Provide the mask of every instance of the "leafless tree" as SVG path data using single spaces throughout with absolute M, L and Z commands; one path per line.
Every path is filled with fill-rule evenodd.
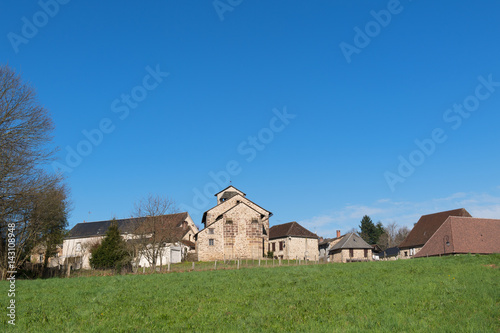
M 151 267 L 155 270 L 157 265 L 157 261 L 160 260 L 160 268 L 166 244 L 174 244 L 180 241 L 183 235 L 182 228 L 175 224 L 171 217 L 167 214 L 174 214 L 179 212 L 175 202 L 169 198 L 157 195 L 150 195 L 135 204 L 135 208 L 133 215 L 136 219 L 136 228 L 134 234 L 136 238 L 129 242 L 136 245 L 135 250 L 137 257 L 141 255 L 145 257 Z
M 379 244 L 383 250 L 393 247 L 398 246 L 406 237 L 410 231 L 408 227 L 404 226 L 400 228 L 396 222 L 393 222 L 388 224 L 388 225 L 384 227 L 384 232 L 381 236 L 379 240 Z
M 26 252 L 38 241 L 43 241 L 42 232 L 49 230 L 43 224 L 47 222 L 48 212 L 42 214 L 44 202 L 62 200 L 66 203 L 66 193 L 61 184 L 59 177 L 47 175 L 42 166 L 53 159 L 55 149 L 50 148 L 51 136 L 54 126 L 47 110 L 39 104 L 35 91 L 30 85 L 23 82 L 20 77 L 9 66 L 0 65 L 0 262 L 1 278 L 4 279 L 8 266 L 8 225 L 15 225 L 14 232 L 16 244 L 15 267 L 19 266 L 25 259 Z M 59 222 L 65 221 L 65 216 Z

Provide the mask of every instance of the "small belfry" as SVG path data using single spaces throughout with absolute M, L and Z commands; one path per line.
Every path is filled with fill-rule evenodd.
M 269 239 L 269 219 L 272 215 L 271 212 L 261 207 L 247 198 L 245 193 L 231 185 L 215 194 L 218 204 L 203 214 L 202 222 L 205 227 L 195 235 L 198 260 L 202 261 L 221 260 L 236 258 L 243 258 L 256 259 L 264 257 Z

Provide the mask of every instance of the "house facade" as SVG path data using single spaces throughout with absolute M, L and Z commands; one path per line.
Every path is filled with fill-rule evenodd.
M 317 260 L 319 255 L 318 248 L 318 236 L 306 229 L 296 222 L 291 222 L 274 226 L 270 228 L 269 237 L 268 252 L 272 252 L 274 257 L 282 259 L 292 259 L 313 260 Z
M 372 254 L 372 246 L 367 243 L 360 236 L 355 233 L 346 234 L 329 250 L 330 262 L 342 262 L 369 261 L 373 261 Z
M 144 233 L 139 234 L 138 230 L 148 223 L 148 218 L 133 218 L 126 219 L 81 223 L 76 224 L 70 231 L 68 237 L 64 240 L 63 245 L 62 258 L 66 264 L 71 265 L 76 269 L 91 269 L 89 260 L 91 256 L 91 248 L 100 244 L 111 224 L 116 223 L 121 235 L 128 244 L 133 247 L 135 243 L 139 242 Z M 187 212 L 175 214 L 163 215 L 160 226 L 169 232 L 175 233 L 175 238 L 180 240 L 174 244 L 163 243 L 164 250 L 159 251 L 159 255 L 156 261 L 157 265 L 169 263 L 180 262 L 182 257 L 191 248 L 181 243 L 192 241 L 198 229 Z M 145 255 L 138 251 L 133 261 L 139 267 L 149 267 L 150 265 Z
M 400 251 L 398 257 L 400 259 L 409 259 L 414 257 L 422 248 L 426 243 L 445 221 L 451 216 L 468 217 L 473 217 L 463 208 L 431 214 L 421 216 L 419 220 L 403 242 L 398 245 Z
M 273 214 L 246 198 L 246 194 L 232 186 L 230 186 L 215 195 L 217 199 L 217 205 L 204 213 L 202 220 L 204 228 L 197 233 L 195 237 L 196 241 L 196 249 L 198 260 L 203 261 L 222 260 L 236 258 L 242 258 L 255 259 L 264 257 L 268 245 L 269 237 L 269 219 Z

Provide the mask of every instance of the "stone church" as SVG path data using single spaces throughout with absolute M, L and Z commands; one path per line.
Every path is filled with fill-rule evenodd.
M 232 186 L 229 186 L 215 195 L 217 199 L 217 205 L 204 213 L 202 220 L 204 228 L 195 235 L 196 243 L 196 249 L 199 261 L 207 261 L 240 258 L 256 259 L 264 257 L 268 246 L 269 236 L 269 219 L 273 214 L 246 198 L 246 194 Z

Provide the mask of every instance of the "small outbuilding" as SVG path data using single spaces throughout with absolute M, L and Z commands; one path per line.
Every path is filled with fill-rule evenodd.
M 330 262 L 345 262 L 368 261 L 372 261 L 372 246 L 365 241 L 358 235 L 355 233 L 350 233 L 343 235 L 341 240 L 332 247 L 329 252 Z
M 305 228 L 296 222 L 290 222 L 283 224 L 274 226 L 270 228 L 269 235 L 269 240 L 268 251 L 273 253 L 273 257 L 285 259 L 317 260 L 319 255 L 318 248 L 318 236 Z

